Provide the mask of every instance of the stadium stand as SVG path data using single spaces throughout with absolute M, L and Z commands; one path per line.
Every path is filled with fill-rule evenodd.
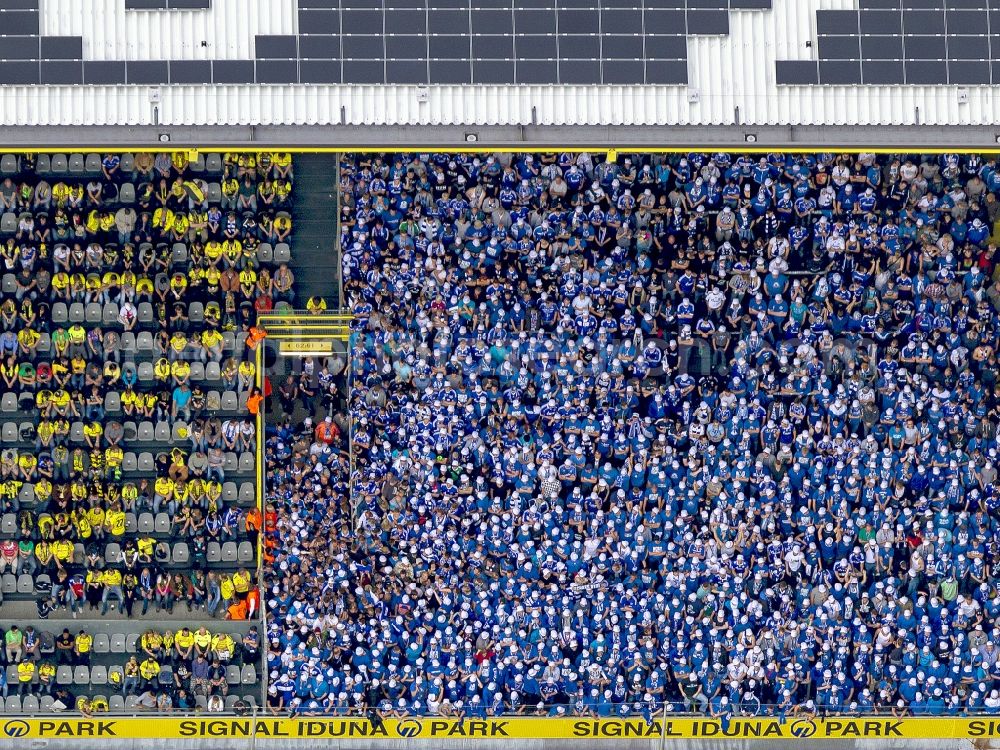
M 6 645 L 0 658 L 6 712 L 78 708 L 85 713 L 126 709 L 249 710 L 260 698 L 260 629 L 248 621 L 260 619 L 256 550 L 261 523 L 254 485 L 256 429 L 246 412 L 257 374 L 247 336 L 257 313 L 289 304 L 294 277 L 290 269 L 292 162 L 289 154 L 265 153 L 6 154 L 0 162 L 0 381 L 0 483 L 3 513 L 0 519 L 0 621 Z
M 281 423 L 267 438 L 269 474 L 269 704 L 274 710 L 482 716 L 511 713 L 652 717 L 663 710 L 735 715 L 843 713 L 941 714 L 995 712 L 1000 706 L 1000 593 L 997 588 L 997 313 L 1000 308 L 993 231 L 1000 213 L 997 161 L 974 156 L 678 154 L 667 156 L 560 154 L 436 155 L 344 155 L 340 175 L 344 294 L 356 325 L 350 363 L 353 475 L 335 402 L 321 408 L 291 380 L 277 395 L 288 412 L 302 397 L 320 423 Z

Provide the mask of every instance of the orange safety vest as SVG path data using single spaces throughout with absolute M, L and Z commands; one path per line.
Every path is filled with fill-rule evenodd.
M 247 406 L 248 410 L 251 415 L 257 415 L 264 400 L 263 396 L 258 393 L 253 393 L 248 397 Z
M 248 608 L 246 601 L 237 600 L 227 608 L 227 619 L 232 620 L 247 620 Z
M 261 511 L 257 508 L 252 508 L 247 514 L 245 518 L 245 527 L 247 531 L 260 531 L 262 522 L 262 516 Z
M 267 336 L 266 330 L 259 326 L 252 326 L 248 332 L 247 344 L 251 350 L 255 349 L 258 344 Z

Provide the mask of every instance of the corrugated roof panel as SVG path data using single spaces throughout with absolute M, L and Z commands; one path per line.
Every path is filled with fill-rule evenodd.
M 416 86 L 350 85 L 162 85 L 156 117 L 163 125 L 294 124 L 340 124 L 342 107 L 348 125 L 514 124 L 565 125 L 727 125 L 731 124 L 860 125 L 983 125 L 1000 122 L 1000 100 L 992 86 L 969 86 L 960 102 L 957 86 L 777 86 L 775 62 L 816 60 L 816 11 L 856 9 L 858 0 L 773 0 L 773 10 L 730 12 L 729 34 L 688 38 L 687 86 L 433 86 L 421 92 Z M 42 0 L 42 35 L 83 37 L 83 60 L 253 60 L 256 36 L 297 34 L 297 0 L 212 0 L 211 10 L 179 11 L 125 11 L 123 0 Z M 11 125 L 153 124 L 154 116 L 148 86 L 0 87 L 0 122 Z

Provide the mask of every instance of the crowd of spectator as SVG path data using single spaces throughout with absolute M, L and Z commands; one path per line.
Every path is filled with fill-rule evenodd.
M 294 275 L 288 266 L 293 168 L 289 153 L 202 154 L 181 152 L 83 155 L 59 163 L 56 157 L 28 154 L 4 159 L 0 196 L 0 418 L 5 419 L 0 454 L 0 572 L 5 595 L 32 594 L 40 621 L 50 617 L 95 618 L 115 613 L 127 618 L 168 617 L 180 607 L 196 623 L 205 618 L 244 620 L 261 616 L 255 556 L 263 518 L 256 507 L 252 480 L 257 437 L 246 405 L 256 399 L 254 353 L 246 344 L 257 314 L 294 301 Z M 218 686 L 206 691 L 197 657 L 177 659 L 179 639 L 166 635 L 162 655 L 175 667 L 168 686 L 140 673 L 151 664 L 138 653 L 139 683 L 130 678 L 131 662 L 122 666 L 119 688 L 127 694 L 152 686 L 156 707 L 193 705 L 197 696 L 209 701 Z M 6 664 L 29 679 L 9 680 L 3 690 L 72 690 L 52 678 L 62 661 L 39 659 L 36 633 L 34 651 L 11 649 L 12 635 L 30 630 L 7 629 Z M 206 663 L 223 654 L 213 641 Z M 82 710 L 95 710 L 82 695 Z
M 23 629 L 13 624 L 4 633 L 3 657 L 7 667 L 0 670 L 0 694 L 5 699 L 10 695 L 44 700 L 48 709 L 57 711 L 75 708 L 86 715 L 110 711 L 111 702 L 107 695 L 74 694 L 82 685 L 109 693 L 124 707 L 161 712 L 206 710 L 212 712 L 241 708 L 236 704 L 243 701 L 245 711 L 251 707 L 240 696 L 227 707 L 225 701 L 232 688 L 256 683 L 261 647 L 259 629 L 253 624 L 243 636 L 223 631 L 212 632 L 204 626 L 162 630 L 151 628 L 134 635 L 94 633 L 84 626 L 75 633 L 65 627 L 59 634 L 29 626 Z
M 339 176 L 344 294 L 355 320 L 349 371 L 353 464 L 345 458 L 345 432 L 284 425 L 268 437 L 274 573 L 268 581 L 270 704 L 274 710 L 459 715 L 652 716 L 662 711 L 696 711 L 722 717 L 763 713 L 994 713 L 1000 710 L 1000 615 L 997 465 L 997 314 L 1000 307 L 992 232 L 1000 210 L 997 160 L 974 155 L 768 154 L 691 153 L 665 156 L 562 154 L 448 154 L 344 155 Z

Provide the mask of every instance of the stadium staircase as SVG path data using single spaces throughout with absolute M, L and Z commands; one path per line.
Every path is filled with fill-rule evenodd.
M 293 211 L 293 271 L 296 277 L 296 307 L 302 309 L 309 298 L 319 295 L 326 298 L 328 310 L 339 309 L 339 254 L 336 250 L 338 219 L 337 191 L 338 179 L 338 159 L 336 154 L 302 154 L 295 158 L 295 199 Z M 331 287 L 335 296 L 330 297 Z

